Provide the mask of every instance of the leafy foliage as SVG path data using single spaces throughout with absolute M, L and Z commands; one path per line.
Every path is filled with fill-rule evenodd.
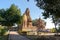
M 32 20 L 32 22 L 33 26 L 34 26 L 38 25 L 36 23 L 38 19 L 34 19 L 36 20 Z
M 0 21 L 1 23 L 4 19 L 5 21 L 4 16 L 5 10 L 4 9 L 0 9 Z
M 37 4 L 36 5 L 40 8 L 44 10 L 43 15 L 46 19 L 47 18 L 51 15 L 53 15 L 53 16 L 58 18 L 59 16 L 60 18 L 60 0 L 36 0 L 37 2 Z
M 50 19 L 51 17 L 53 22 L 55 25 L 55 29 L 56 27 L 56 26 L 60 17 L 60 0 L 36 0 L 37 3 L 36 4 L 38 7 L 44 10 L 44 12 L 42 13 L 45 19 L 50 17 Z
M 52 27 L 51 32 L 56 32 L 56 30 L 57 29 L 53 28 Z
M 60 32 L 60 28 L 59 26 L 57 32 Z
M 6 31 L 7 33 L 7 29 L 3 26 L 0 25 L 0 36 L 3 36 Z
M 0 19 L 1 17 L 0 21 L 1 19 L 1 24 L 7 26 L 13 26 L 14 23 L 20 23 L 21 25 L 22 15 L 21 17 L 21 12 L 19 8 L 13 4 L 12 3 L 11 7 L 6 10 L 2 9 L 0 11 Z

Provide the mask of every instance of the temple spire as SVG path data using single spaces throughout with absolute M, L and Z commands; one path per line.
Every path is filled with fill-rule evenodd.
M 30 11 L 28 7 L 25 12 L 27 14 L 25 15 L 30 15 Z

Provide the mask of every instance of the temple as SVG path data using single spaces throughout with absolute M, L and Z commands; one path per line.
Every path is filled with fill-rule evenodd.
M 41 19 L 39 18 L 36 23 L 37 24 L 33 26 L 32 24 L 32 20 L 30 16 L 30 11 L 28 7 L 23 15 L 23 22 L 22 27 L 22 31 L 37 31 L 41 29 L 45 29 L 45 22 Z

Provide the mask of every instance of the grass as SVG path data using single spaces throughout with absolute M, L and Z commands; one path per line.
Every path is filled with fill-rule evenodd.
M 8 40 L 8 35 L 3 35 L 5 36 L 0 36 L 0 40 Z

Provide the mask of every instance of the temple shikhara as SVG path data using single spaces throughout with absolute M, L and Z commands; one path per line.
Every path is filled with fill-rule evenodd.
M 28 7 L 23 15 L 23 20 L 22 27 L 22 31 L 29 31 L 30 32 L 34 31 L 43 30 L 45 29 L 45 25 L 46 25 L 44 21 L 43 20 L 39 18 L 33 27 L 32 22 L 32 20 L 30 16 L 30 11 Z
M 22 31 L 32 31 L 37 30 L 36 26 L 33 26 L 32 24 L 32 20 L 30 16 L 30 12 L 28 8 L 27 8 L 24 14 L 23 15 L 23 20 Z

